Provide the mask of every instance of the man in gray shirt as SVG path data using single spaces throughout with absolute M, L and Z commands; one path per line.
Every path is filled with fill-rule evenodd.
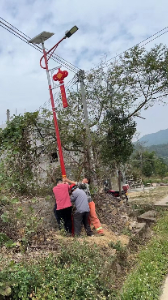
M 91 197 L 90 190 L 89 191 L 89 186 L 90 180 L 87 178 L 85 178 L 81 181 L 83 182 L 76 182 L 72 181 L 67 178 L 64 180 L 70 184 L 74 184 L 79 186 L 78 187 L 84 191 L 86 193 L 88 201 L 90 212 L 89 216 L 90 224 L 92 224 L 96 230 L 96 232 L 100 235 L 104 235 L 103 229 L 99 219 L 96 213 L 95 204 Z
M 79 189 L 77 185 L 73 184 L 70 187 L 71 194 L 70 199 L 71 197 L 71 202 L 75 204 L 76 210 L 76 211 L 74 214 L 74 227 L 75 235 L 78 236 L 79 236 L 81 232 L 82 224 L 83 223 L 86 232 L 88 236 L 92 236 L 93 234 L 88 221 L 90 209 L 89 208 L 87 196 L 83 190 Z

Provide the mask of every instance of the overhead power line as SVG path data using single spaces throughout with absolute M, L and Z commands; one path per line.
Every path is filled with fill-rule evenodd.
M 17 37 L 21 40 L 26 43 L 30 46 L 34 48 L 38 51 L 42 53 L 43 53 L 41 47 L 37 45 L 29 44 L 29 41 L 31 38 L 7 21 L 1 17 L 0 18 L 0 26 L 8 31 L 12 34 Z M 168 26 L 167 26 L 155 33 L 149 37 L 145 39 L 133 46 L 114 56 L 108 60 L 104 63 L 102 64 L 106 67 L 108 66 L 110 61 L 120 56 L 126 52 L 132 49 L 136 46 L 143 44 L 142 46 L 144 46 L 149 43 L 163 35 L 168 32 L 168 30 L 164 32 L 163 31 L 167 29 L 168 29 Z M 52 57 L 53 60 L 63 65 L 64 66 L 69 70 L 76 73 L 78 70 L 79 72 L 79 68 L 68 62 L 67 61 L 56 54 L 53 54 Z M 98 67 L 94 67 L 93 69 L 97 68 Z M 159 35 L 157 34 L 162 33 Z
M 149 43 L 153 41 L 163 35 L 167 33 L 168 31 L 168 30 L 166 31 L 152 39 L 152 40 L 149 41 L 142 45 L 144 46 Z M 168 28 L 168 27 L 167 26 L 167 28 Z
M 7 30 L 14 34 L 14 35 L 18 37 L 30 45 L 29 42 L 29 41 L 31 38 L 18 29 L 8 22 L 2 18 L 0 16 L 0 19 L 7 23 L 8 24 L 6 24 L 1 21 L 0 22 L 1 23 L 8 28 L 7 29 Z M 52 58 L 54 58 L 58 61 L 62 63 L 63 65 L 72 69 L 76 71 L 76 70 L 80 68 L 76 67 L 72 64 L 68 62 L 59 56 L 55 54 L 54 54 Z M 43 51 L 41 47 L 37 45 L 31 45 L 38 50 L 43 53 Z M 5 30 L 6 28 L 3 27 Z M 48 50 L 47 48 L 46 50 Z
M 5 20 L 1 17 L 0 18 L 0 26 L 4 29 L 18 38 L 32 47 L 36 50 L 43 54 L 43 51 L 41 47 L 40 46 L 29 43 L 29 40 L 32 39 L 17 28 Z M 51 58 L 58 63 L 64 66 L 65 67 L 69 70 L 75 73 L 75 75 L 65 86 L 65 88 L 66 90 L 71 87 L 77 82 L 77 78 L 76 74 L 80 69 L 72 64 L 68 62 L 59 56 L 55 54 L 52 54 Z M 50 99 L 49 100 L 44 103 L 44 104 L 40 106 L 38 110 L 39 110 L 45 106 L 49 105 Z M 55 95 L 60 93 L 58 91 L 56 94 L 55 92 L 54 98 L 57 96 Z M 47 51 L 49 50 L 47 49 L 46 49 Z
M 29 41 L 31 38 L 18 29 L 14 26 L 5 20 L 1 17 L 0 18 L 0 26 L 12 34 L 17 37 L 24 42 L 38 51 L 42 53 L 43 53 L 43 51 L 41 47 L 37 45 L 30 44 Z M 59 63 L 65 67 L 69 70 L 75 73 L 80 69 L 67 61 L 56 54 L 53 54 L 51 57 L 53 60 Z M 48 50 L 47 48 L 46 50 Z
M 166 29 L 168 29 L 168 26 L 166 26 L 166 27 L 159 31 L 147 38 L 138 43 L 131 47 L 126 50 L 125 50 L 119 54 L 111 58 L 106 62 L 108 62 L 113 59 L 114 59 L 119 56 L 132 49 L 137 46 L 138 46 L 148 40 L 155 36 L 159 33 L 165 30 Z M 152 41 L 156 39 L 167 32 L 167 31 L 164 33 L 163 33 L 160 35 L 154 38 L 143 45 L 144 46 Z
M 135 47 L 140 45 L 143 44 L 142 47 L 153 41 L 163 35 L 167 33 L 168 31 L 168 30 L 165 29 L 168 29 L 168 26 L 167 26 L 165 27 L 152 35 L 138 43 L 131 47 L 116 55 L 112 57 L 102 64 L 103 65 L 105 66 L 103 67 L 108 67 L 110 61 L 117 58 L 118 57 L 122 55 L 126 52 L 134 48 Z M 99 66 L 97 65 L 97 66 L 93 68 L 91 69 L 95 69 Z M 159 34 L 160 33 L 162 34 Z M 144 43 L 145 42 L 147 43 Z

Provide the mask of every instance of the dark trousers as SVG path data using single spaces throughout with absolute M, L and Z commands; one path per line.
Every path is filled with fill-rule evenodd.
M 55 216 L 57 220 L 59 227 L 60 230 L 61 228 L 61 221 L 64 225 L 65 230 L 69 233 L 72 233 L 72 222 L 71 217 L 72 211 L 72 207 L 64 208 L 66 209 L 56 210 L 54 206 L 54 210 Z
M 60 227 L 60 220 L 57 214 L 57 209 L 56 211 L 57 207 L 57 205 L 56 202 L 53 210 L 53 211 L 58 224 Z
M 88 222 L 89 214 L 89 212 L 79 213 L 80 212 L 75 212 L 74 217 L 74 227 L 75 235 L 79 236 L 81 232 L 82 224 L 83 224 L 85 228 L 85 230 L 88 236 L 92 236 L 93 234 L 93 233 Z

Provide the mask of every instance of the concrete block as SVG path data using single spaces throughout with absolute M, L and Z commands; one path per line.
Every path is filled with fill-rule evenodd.
M 140 222 L 155 223 L 156 221 L 156 217 L 155 219 L 156 215 L 156 212 L 153 210 L 149 211 L 148 211 L 141 215 L 137 217 L 138 221 Z

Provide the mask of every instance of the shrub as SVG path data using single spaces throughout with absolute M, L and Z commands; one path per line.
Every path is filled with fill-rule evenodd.
M 3 285 L 4 289 L 7 287 L 11 287 L 11 295 L 12 299 L 21 299 L 25 300 L 30 298 L 35 300 L 62 299 L 71 299 L 80 300 L 89 299 L 93 300 L 100 299 L 111 299 L 112 295 L 116 297 L 112 290 L 107 286 L 107 282 L 105 276 L 101 276 L 106 258 L 101 255 L 99 249 L 86 243 L 81 244 L 77 240 L 68 245 L 70 246 L 62 245 L 61 248 L 61 252 L 59 256 L 51 255 L 45 259 L 41 259 L 37 262 L 14 264 L 13 262 L 9 264 L 7 268 L 2 271 L 0 275 L 0 281 Z

